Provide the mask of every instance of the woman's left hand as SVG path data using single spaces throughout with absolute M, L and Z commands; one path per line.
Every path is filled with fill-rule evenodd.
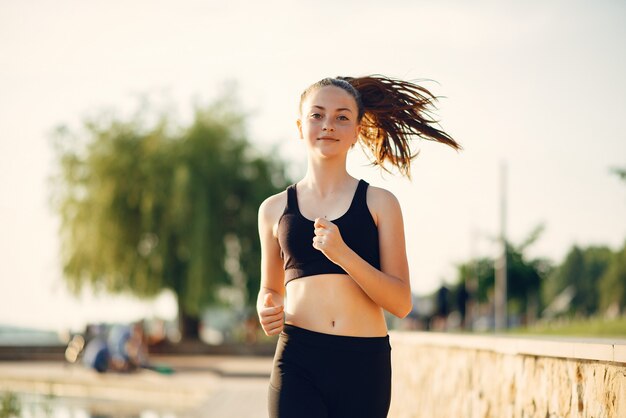
M 341 236 L 338 226 L 325 218 L 316 218 L 314 224 L 314 230 L 313 247 L 321 252 L 331 261 L 339 265 L 338 258 L 347 247 Z

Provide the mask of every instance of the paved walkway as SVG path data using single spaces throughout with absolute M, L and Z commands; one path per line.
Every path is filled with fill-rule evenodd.
M 166 364 L 174 369 L 174 373 L 169 375 L 147 370 L 129 374 L 108 373 L 100 374 L 80 366 L 59 362 L 0 362 L 0 392 L 10 391 L 18 393 L 37 394 L 51 402 L 75 403 L 92 415 L 100 414 L 118 416 L 138 416 L 147 411 L 152 412 L 151 416 L 176 417 L 256 418 L 267 417 L 266 406 L 267 387 L 272 359 L 267 357 L 191 356 L 151 357 L 154 363 Z

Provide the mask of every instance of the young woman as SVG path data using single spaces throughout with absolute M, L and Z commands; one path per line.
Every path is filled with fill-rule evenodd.
M 427 112 L 435 97 L 425 89 L 412 83 L 380 76 L 356 78 L 326 78 L 307 88 L 301 96 L 297 128 L 307 150 L 308 166 L 304 178 L 284 191 L 265 200 L 259 208 L 259 230 L 262 247 L 261 285 L 257 305 L 260 322 L 267 335 L 279 335 L 269 390 L 269 417 L 330 417 L 351 418 L 386 417 L 390 402 L 391 390 L 390 348 L 383 309 L 403 319 L 411 310 L 412 302 L 401 209 L 394 194 L 351 177 L 346 168 L 347 152 L 360 140 L 377 165 L 391 164 L 408 176 L 412 156 L 408 141 L 413 135 L 446 144 L 456 149 L 461 148 L 450 136 L 435 127 Z

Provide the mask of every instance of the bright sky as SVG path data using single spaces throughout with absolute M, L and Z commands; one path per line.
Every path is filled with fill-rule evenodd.
M 433 79 L 424 85 L 443 98 L 439 103 L 442 126 L 466 148 L 459 153 L 440 145 L 421 143 L 411 182 L 365 167 L 357 149 L 349 163 L 352 174 L 395 192 L 403 207 L 413 290 L 425 294 L 456 278 L 454 264 L 475 255 L 494 255 L 496 249 L 487 237 L 499 233 L 499 172 L 502 161 L 508 165 L 508 236 L 515 242 L 521 242 L 538 223 L 545 223 L 546 230 L 529 255 L 543 255 L 559 263 L 572 245 L 606 244 L 616 249 L 626 240 L 626 185 L 610 172 L 610 167 L 626 166 L 626 138 L 621 124 L 626 114 L 626 3 L 615 0 L 588 1 L 342 1 L 158 1 L 150 0 L 91 2 L 64 0 L 49 2 L 5 0 L 0 5 L 0 323 L 50 328 L 79 327 L 86 321 L 134 319 L 149 314 L 173 315 L 172 297 L 165 295 L 158 301 L 138 302 L 132 298 L 85 294 L 80 300 L 69 296 L 60 274 L 57 216 L 50 210 L 47 179 L 54 169 L 49 132 L 62 122 L 76 129 L 84 117 L 106 108 L 126 113 L 135 109 L 141 94 L 159 103 L 169 103 L 183 120 L 195 99 L 206 103 L 218 94 L 224 83 L 236 82 L 243 109 L 250 114 L 249 137 L 261 147 L 278 146 L 283 156 L 290 159 L 294 173 L 304 172 L 305 153 L 294 128 L 299 95 L 306 86 L 326 76 L 380 74 L 409 79 Z

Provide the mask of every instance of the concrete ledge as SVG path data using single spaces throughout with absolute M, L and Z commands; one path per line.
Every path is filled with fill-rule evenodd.
M 406 344 L 415 344 L 429 346 L 440 346 L 484 350 L 498 353 L 514 355 L 526 355 L 561 358 L 626 363 L 626 339 L 596 339 L 547 337 L 531 336 L 525 337 L 502 335 L 482 335 L 422 332 L 390 332 L 391 341 Z
M 449 417 L 480 418 L 510 417 L 515 418 L 538 417 L 542 418 L 575 417 L 613 418 L 626 417 L 626 340 L 528 337 L 489 335 L 451 334 L 415 332 L 391 332 L 393 370 L 392 401 L 389 418 Z

